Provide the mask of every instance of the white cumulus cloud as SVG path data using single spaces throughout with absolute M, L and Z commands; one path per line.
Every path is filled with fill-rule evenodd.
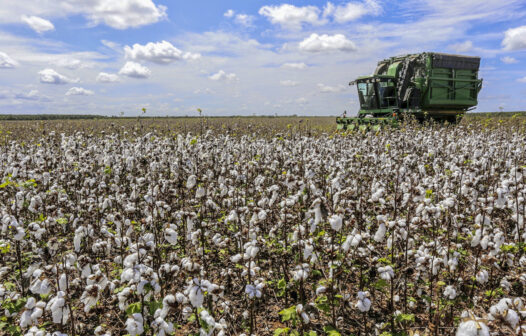
M 85 89 L 81 87 L 72 87 L 67 91 L 65 95 L 68 96 L 74 96 L 72 95 L 81 96 L 90 96 L 94 94 L 94 92 L 90 90 Z
M 293 87 L 298 85 L 299 83 L 299 82 L 291 80 L 282 80 L 281 82 L 280 80 L 280 85 L 284 86 Z
M 473 48 L 473 44 L 470 40 L 450 45 L 448 47 L 458 53 L 463 53 L 471 51 Z
M 186 60 L 194 60 L 199 59 L 202 55 L 186 52 L 186 53 L 173 46 L 170 42 L 163 41 L 158 43 L 150 42 L 145 45 L 135 44 L 131 47 L 126 45 L 124 49 L 126 58 L 134 60 L 139 60 L 148 61 L 160 64 L 168 64 L 175 61 L 183 59 Z
M 37 73 L 40 75 L 40 82 L 46 84 L 61 84 L 74 83 L 79 82 L 79 79 L 72 79 L 59 73 L 54 70 L 50 68 L 47 68 Z
M 526 83 L 526 76 L 517 80 L 519 82 Z
M 225 71 L 221 70 L 218 71 L 218 72 L 209 76 L 209 79 L 216 81 L 233 81 L 238 79 L 237 75 L 234 73 L 226 73 Z
M 318 6 L 307 6 L 299 7 L 288 4 L 282 4 L 278 6 L 265 6 L 259 9 L 259 14 L 266 17 L 272 24 L 277 24 L 286 29 L 300 29 L 304 23 L 315 25 L 322 25 L 328 23 L 331 16 L 336 23 L 343 23 L 355 20 L 367 15 L 378 15 L 382 13 L 382 8 L 377 0 L 365 0 L 362 2 L 349 2 L 337 6 L 330 2 L 327 2 L 322 11 Z
M 345 87 L 341 85 L 335 86 L 334 87 L 319 83 L 318 86 L 319 91 L 322 93 L 334 93 L 341 92 L 345 90 Z
M 10 23 L 19 22 L 22 15 L 53 18 L 62 18 L 74 15 L 80 15 L 84 17 L 88 20 L 90 25 L 104 24 L 116 29 L 125 29 L 137 27 L 155 23 L 167 18 L 166 7 L 161 5 L 156 5 L 153 0 L 45 0 L 41 1 L 29 0 L 18 0 L 14 1 L 3 1 L 0 10 L 0 21 L 3 23 Z
M 19 64 L 4 52 L 0 52 L 0 68 L 13 68 L 17 66 Z
M 301 62 L 299 63 L 284 63 L 281 68 L 294 69 L 302 70 L 307 68 L 307 66 L 305 63 Z
M 129 61 L 120 69 L 119 74 L 122 75 L 134 78 L 147 78 L 151 75 L 151 71 L 146 67 L 141 65 L 141 64 L 134 62 Z
M 34 101 L 50 101 L 50 98 L 39 93 L 39 91 L 33 89 L 26 93 L 22 92 L 23 93 L 15 93 L 14 98 L 19 100 Z
M 299 49 L 303 51 L 313 52 L 332 51 L 353 51 L 357 50 L 357 46 L 353 42 L 349 40 L 342 34 L 329 35 L 325 34 L 321 35 L 314 33 L 307 38 L 302 41 L 299 45 Z
M 526 49 L 526 26 L 520 26 L 520 27 L 509 29 L 505 32 L 505 36 L 502 42 L 502 46 L 503 46 L 505 50 L 513 51 L 514 50 Z
M 261 15 L 266 17 L 271 23 L 280 25 L 282 27 L 288 29 L 301 29 L 302 24 L 306 23 L 314 25 L 318 25 L 322 24 L 326 21 L 320 18 L 320 9 L 315 6 L 308 6 L 298 7 L 288 4 L 284 4 L 277 6 L 262 6 L 258 12 Z
M 301 97 L 295 100 L 295 101 L 297 104 L 304 105 L 308 103 L 308 101 L 305 97 Z
M 116 74 L 107 73 L 103 72 L 100 72 L 97 76 L 96 81 L 102 83 L 114 83 L 119 81 L 119 76 Z
M 74 58 L 64 57 L 66 58 L 61 58 L 55 61 L 54 64 L 58 66 L 66 68 L 72 70 L 78 69 L 85 66 L 84 65 L 80 60 Z
M 230 9 L 228 10 L 224 13 L 224 15 L 225 17 L 230 18 L 234 16 L 235 12 L 234 10 Z
M 22 15 L 21 20 L 25 23 L 32 29 L 39 34 L 41 34 L 45 32 L 54 30 L 55 28 L 53 24 L 48 20 L 35 16 L 30 16 Z
M 239 24 L 243 26 L 249 27 L 253 25 L 253 21 L 255 20 L 255 17 L 250 15 L 244 14 L 237 14 L 235 17 L 234 21 Z
M 381 13 L 382 9 L 380 5 L 374 0 L 367 0 L 363 2 L 349 2 L 344 5 L 334 6 L 332 3 L 328 2 L 326 8 L 325 6 L 324 15 L 327 16 L 331 14 L 334 16 L 334 21 L 339 23 L 343 23 L 355 20 L 365 15 L 377 15 Z
M 513 64 L 518 63 L 518 60 L 512 57 L 508 56 L 505 56 L 501 58 L 501 61 L 506 64 Z
M 115 29 L 125 29 L 142 26 L 158 22 L 162 19 L 166 18 L 166 7 L 161 5 L 156 6 L 152 0 L 94 0 L 82 7 L 82 11 L 92 23 L 97 24 L 103 23 Z

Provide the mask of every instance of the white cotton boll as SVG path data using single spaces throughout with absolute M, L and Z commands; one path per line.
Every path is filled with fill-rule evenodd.
M 348 252 L 351 246 L 352 247 L 357 247 L 361 241 L 362 240 L 362 236 L 359 234 L 352 234 L 348 236 L 347 237 L 345 241 L 342 245 L 342 249 L 346 252 Z
M 156 328 L 158 331 L 157 335 L 160 336 L 170 335 L 174 332 L 174 328 L 173 323 L 164 321 L 164 319 L 160 317 L 157 317 L 152 323 L 152 327 Z
M 187 297 L 183 294 L 179 292 L 177 292 L 175 297 L 177 302 L 183 304 L 187 303 L 188 301 Z
M 513 328 L 515 328 L 519 322 L 520 319 L 516 311 L 512 309 L 509 309 L 505 317 L 505 321 Z
M 481 319 L 469 313 L 465 312 L 461 315 L 465 320 L 461 322 L 456 332 L 456 336 L 490 336 L 489 328 L 487 326 Z
M 254 240 L 254 241 L 249 242 L 244 245 L 245 252 L 243 258 L 247 260 L 248 259 L 254 259 L 259 251 L 259 247 L 257 247 L 257 241 Z
M 24 238 L 25 234 L 25 230 L 22 227 L 18 226 L 20 227 L 16 227 L 17 232 L 14 236 L 14 238 L 16 241 L 20 241 Z
M 206 193 L 205 189 L 201 186 L 199 186 L 196 191 L 196 198 L 202 198 Z
M 299 265 L 298 264 L 295 268 L 293 277 L 295 281 L 305 280 L 308 278 L 310 269 L 309 264 L 303 263 L 305 264 Z
M 384 223 L 380 223 L 380 224 L 376 232 L 375 231 L 374 240 L 377 242 L 382 242 L 385 236 L 386 232 L 386 227 Z
M 338 232 L 341 230 L 342 226 L 342 219 L 341 217 L 337 215 L 334 215 L 329 218 L 329 222 L 331 226 L 332 229 Z
M 369 293 L 367 291 L 365 292 L 360 291 L 357 295 L 358 296 L 358 300 L 355 305 L 355 307 L 359 309 L 361 312 L 365 312 L 369 311 L 371 306 L 371 302 L 369 298 L 367 297 Z
M 20 324 L 19 324 L 21 328 L 25 328 L 31 325 L 32 324 L 31 317 L 31 311 L 29 310 L 27 310 L 23 312 L 20 317 Z
M 261 283 L 259 284 L 253 284 L 255 285 L 250 284 L 246 285 L 245 292 L 247 295 L 248 293 L 249 298 L 261 298 L 262 294 L 263 284 Z
M 524 309 L 524 304 L 521 298 L 514 298 L 512 301 L 513 306 L 518 310 L 525 313 L 522 315 L 526 315 L 526 311 Z
M 391 280 L 394 276 L 394 272 L 391 266 L 386 266 L 384 267 L 379 267 L 378 269 L 378 273 L 379 273 L 381 278 L 387 281 Z
M 28 332 L 23 335 L 26 336 L 56 336 L 55 334 L 52 335 L 48 333 L 46 334 L 47 333 L 43 330 L 41 330 L 36 326 L 32 326 L 28 331 Z M 67 336 L 67 335 L 59 333 L 59 335 L 58 336 Z M 56 333 L 58 333 L 57 331 Z
M 81 297 L 81 300 L 84 304 L 84 312 L 88 313 L 91 309 L 94 305 L 95 306 L 99 298 L 99 287 L 96 285 L 88 285 L 83 293 Z
M 189 189 L 191 189 L 196 185 L 197 179 L 195 175 L 190 175 L 187 180 L 186 184 L 186 188 Z
M 303 255 L 304 260 L 308 260 L 312 254 L 314 247 L 312 245 L 308 244 L 306 244 L 304 248 Z
M 454 287 L 450 285 L 449 285 L 445 287 L 443 294 L 443 296 L 451 300 L 455 299 L 456 295 L 456 291 Z
M 27 301 L 25 305 L 25 308 L 28 309 L 33 309 L 35 307 L 36 303 L 36 299 L 34 297 L 30 297 Z
M 393 242 L 394 236 L 395 235 L 391 235 L 387 240 L 387 247 L 389 250 L 392 249 Z
M 46 310 L 50 310 L 52 313 L 53 323 L 58 324 L 62 324 L 68 321 L 69 314 L 69 310 L 65 308 L 65 293 L 62 291 L 58 291 L 56 296 L 49 301 L 46 307 Z
M 475 234 L 472 239 L 471 243 L 471 247 L 475 247 L 479 245 L 481 238 L 481 230 L 479 229 L 477 229 Z
M 319 295 L 326 292 L 326 287 L 322 286 L 318 286 L 316 289 L 316 295 Z
M 229 214 L 225 220 L 225 224 L 226 223 L 236 222 L 238 220 L 238 216 L 236 211 L 235 210 L 231 210 Z
M 477 282 L 480 282 L 478 283 L 483 284 L 487 282 L 489 278 L 488 271 L 486 270 L 482 270 L 477 273 L 476 278 Z
M 231 257 L 230 256 L 230 260 L 234 263 L 238 263 L 242 258 L 242 255 L 241 254 L 237 254 Z
M 455 201 L 454 198 L 450 197 L 448 198 L 446 198 L 443 202 L 444 206 L 451 208 L 455 205 Z
M 189 292 L 189 299 L 191 304 L 196 308 L 200 308 L 204 302 L 204 298 L 203 293 L 200 287 L 200 286 L 196 285 L 192 286 Z
M 487 249 L 488 245 L 488 244 L 490 240 L 489 236 L 485 235 L 480 242 L 480 247 L 481 245 L 482 249 Z
M 142 315 L 139 313 L 134 313 L 132 316 L 127 319 L 125 323 L 126 329 L 128 333 L 131 336 L 141 335 L 144 331 L 143 323 L 144 321 Z
M 178 234 L 176 230 L 177 228 L 174 224 L 170 224 L 165 230 L 165 237 L 166 241 L 172 245 L 177 245 L 178 241 Z
M 341 188 L 340 181 L 339 183 L 340 177 L 341 176 L 338 176 L 333 179 L 332 178 L 331 184 L 331 188 L 336 190 L 340 190 Z

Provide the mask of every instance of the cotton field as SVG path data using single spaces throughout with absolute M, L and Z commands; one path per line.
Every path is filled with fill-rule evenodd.
M 526 335 L 526 135 L 523 125 L 503 124 L 492 127 L 479 120 L 455 126 L 406 126 L 374 132 L 341 134 L 310 132 L 304 122 L 268 132 L 202 125 L 193 129 L 111 125 L 103 130 L 91 127 L 61 128 L 22 125 L 0 134 L 0 221 L 0 299 L 1 305 L 0 334 L 37 336 L 84 335 L 372 335 Z

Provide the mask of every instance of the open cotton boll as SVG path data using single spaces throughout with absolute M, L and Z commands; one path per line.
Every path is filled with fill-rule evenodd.
M 516 311 L 510 308 L 515 307 L 519 308 L 520 304 L 515 306 L 515 302 L 508 298 L 503 298 L 496 304 L 490 307 L 490 314 L 495 318 L 500 318 L 507 322 L 514 329 L 519 322 L 520 318 Z
M 258 283 L 260 284 L 250 284 L 246 285 L 245 292 L 247 295 L 248 293 L 249 298 L 260 298 L 262 295 L 262 290 L 264 286 L 263 283 Z
M 26 336 L 49 336 L 49 333 L 45 333 L 47 332 L 44 330 L 39 329 L 37 326 L 33 326 L 23 335 Z M 61 335 L 63 335 L 62 333 Z
M 456 336 L 490 336 L 489 329 L 486 324 L 486 321 L 477 317 L 471 313 L 464 311 L 461 316 L 463 319 L 457 329 Z
M 477 273 L 476 278 L 477 282 L 478 282 L 481 284 L 483 284 L 487 282 L 489 278 L 489 275 L 487 270 L 482 270 Z
M 244 245 L 245 252 L 243 258 L 244 256 L 244 259 L 254 259 L 259 251 L 259 247 L 257 245 L 257 241 L 253 240 L 254 241 L 249 242 Z
M 13 238 L 17 241 L 21 241 L 24 238 L 25 234 L 25 230 L 21 227 L 16 227 L 17 232 L 14 236 Z
M 189 189 L 191 189 L 196 185 L 197 181 L 197 177 L 194 175 L 190 175 L 187 180 L 186 184 L 186 188 Z
M 65 305 L 65 293 L 61 291 L 58 291 L 56 296 L 49 301 L 45 309 L 52 312 L 53 323 L 58 324 L 63 324 L 67 322 L 69 317 L 69 310 Z
M 188 295 L 190 302 L 195 308 L 200 308 L 202 305 L 204 301 L 203 291 L 201 287 L 201 281 L 197 279 L 194 279 L 189 290 Z
M 369 294 L 366 290 L 365 292 L 359 291 L 357 294 L 358 300 L 355 305 L 361 312 L 365 312 L 369 311 L 371 306 L 371 302 L 367 295 Z
M 345 241 L 342 245 L 342 249 L 346 252 L 352 247 L 357 247 L 360 243 L 362 239 L 362 236 L 359 233 L 348 235 Z
M 308 278 L 310 270 L 310 268 L 309 264 L 303 263 L 305 264 L 297 265 L 295 268 L 293 277 L 295 281 L 305 280 Z
M 332 229 L 338 232 L 341 230 L 342 226 L 342 218 L 338 215 L 334 215 L 329 218 L 329 222 L 331 226 Z
M 326 292 L 327 288 L 326 290 L 326 287 L 322 286 L 318 286 L 316 289 L 316 295 L 319 295 Z
M 378 273 L 379 273 L 381 278 L 387 281 L 391 280 L 394 276 L 394 272 L 391 266 L 386 266 L 384 267 L 379 267 L 378 269 Z
M 206 190 L 201 186 L 199 186 L 196 191 L 196 198 L 201 198 L 206 195 Z
M 304 250 L 303 253 L 303 258 L 304 260 L 308 260 L 311 256 L 313 251 L 314 251 L 314 247 L 313 246 L 309 244 L 305 244 Z
M 178 241 L 177 239 L 178 239 L 177 227 L 173 224 L 169 224 L 169 225 L 165 230 L 165 239 L 172 245 L 177 245 Z
M 375 231 L 374 240 L 377 242 L 382 242 L 385 236 L 386 232 L 386 227 L 384 223 L 382 221 L 379 226 L 376 232 Z
M 140 313 L 134 313 L 132 316 L 127 319 L 125 323 L 125 327 L 128 333 L 131 336 L 141 335 L 144 331 L 143 322 L 145 321 Z
M 306 324 L 310 323 L 310 319 L 309 317 L 304 310 L 304 308 L 303 304 L 298 304 L 296 307 L 296 311 L 297 315 L 299 315 L 302 319 L 305 324 Z
M 454 287 L 451 285 L 447 285 L 449 286 L 446 286 L 443 292 L 443 296 L 451 300 L 455 299 L 456 295 L 456 291 Z
M 96 285 L 88 285 L 83 293 L 81 297 L 81 301 L 83 302 L 84 306 L 84 312 L 88 313 L 91 309 L 94 305 L 95 306 L 99 298 L 99 287 Z
M 243 256 L 241 254 L 237 254 L 231 257 L 230 256 L 230 260 L 234 263 L 238 263 L 241 260 Z

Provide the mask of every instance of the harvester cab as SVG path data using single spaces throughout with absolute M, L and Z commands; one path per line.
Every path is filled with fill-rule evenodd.
M 406 116 L 412 115 L 418 120 L 432 119 L 438 121 L 458 122 L 465 112 L 477 105 L 477 95 L 481 88 L 482 80 L 478 78 L 478 71 L 480 63 L 480 57 L 463 56 L 434 53 L 424 53 L 393 57 L 379 62 L 373 75 L 360 77 L 348 84 L 357 86 L 360 109 L 357 117 L 351 118 L 346 116 L 337 118 L 338 129 L 345 130 L 358 128 L 362 129 L 370 127 L 376 129 L 386 124 L 395 125 Z

